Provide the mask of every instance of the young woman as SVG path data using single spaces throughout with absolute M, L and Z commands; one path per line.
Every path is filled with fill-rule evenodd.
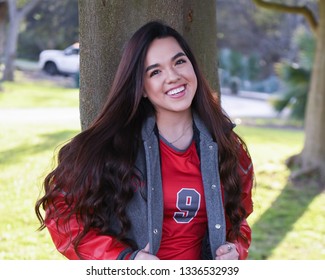
M 253 166 L 244 143 L 233 130 L 234 125 L 222 110 L 217 96 L 212 92 L 202 74 L 188 45 L 179 33 L 161 22 L 149 22 L 136 32 L 125 47 L 107 102 L 98 117 L 90 127 L 76 136 L 59 151 L 57 167 L 44 180 L 45 194 L 36 204 L 36 212 L 41 224 L 41 229 L 47 227 L 58 250 L 69 259 L 246 259 L 251 241 L 251 231 L 246 219 L 252 211 L 251 191 L 253 182 Z M 45 208 L 45 219 L 40 213 Z

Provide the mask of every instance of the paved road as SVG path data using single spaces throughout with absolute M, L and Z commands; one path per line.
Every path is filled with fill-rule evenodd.
M 271 104 L 268 102 L 268 98 L 256 98 L 253 96 L 236 96 L 225 94 L 221 94 L 221 103 L 223 108 L 226 112 L 231 118 L 249 117 L 270 118 L 278 116 Z

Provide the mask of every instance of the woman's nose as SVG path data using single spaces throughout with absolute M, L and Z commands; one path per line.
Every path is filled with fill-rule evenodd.
M 172 83 L 178 81 L 180 79 L 180 75 L 177 71 L 176 69 L 171 68 L 167 70 L 167 74 L 166 81 L 168 83 Z

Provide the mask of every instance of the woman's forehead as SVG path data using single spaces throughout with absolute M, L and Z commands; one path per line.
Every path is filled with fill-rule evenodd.
M 155 63 L 159 63 L 160 60 L 172 59 L 178 53 L 183 51 L 181 47 L 175 38 L 171 37 L 165 37 L 167 38 L 162 38 L 156 39 L 151 43 L 148 49 L 146 56 L 146 64 Z

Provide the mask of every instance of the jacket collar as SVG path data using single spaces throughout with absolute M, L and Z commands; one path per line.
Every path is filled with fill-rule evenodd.
M 156 123 L 156 119 L 154 114 L 150 114 L 144 122 L 143 126 L 142 127 L 142 133 L 141 131 L 143 141 L 145 141 L 151 138 L 155 132 L 157 128 Z M 212 141 L 212 139 L 211 135 L 209 131 L 202 120 L 201 119 L 196 112 L 193 112 L 193 119 L 195 127 L 199 130 L 201 137 L 203 136 L 204 137 L 208 140 Z
M 206 126 L 202 120 L 196 112 L 194 112 L 193 115 L 193 120 L 196 128 L 199 130 L 201 138 L 203 137 L 207 139 L 205 140 L 212 141 L 213 141 L 212 138 L 211 134 Z
M 143 141 L 145 141 L 149 139 L 153 136 L 155 129 L 156 125 L 156 121 L 155 116 L 156 115 L 152 114 L 147 117 L 147 118 L 144 122 L 143 127 L 142 125 L 142 130 L 141 132 Z

